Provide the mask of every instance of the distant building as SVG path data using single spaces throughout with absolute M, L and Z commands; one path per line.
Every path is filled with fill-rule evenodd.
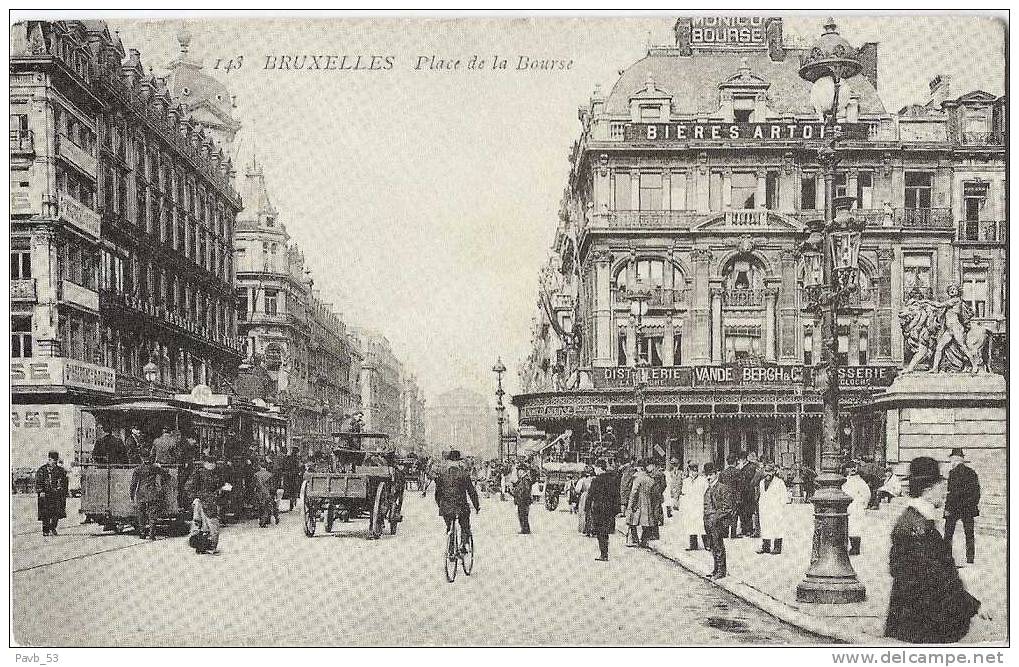
M 465 388 L 457 388 L 439 395 L 425 408 L 427 439 L 435 454 L 457 448 L 464 454 L 484 458 L 497 458 L 499 454 L 496 412 L 483 395 Z

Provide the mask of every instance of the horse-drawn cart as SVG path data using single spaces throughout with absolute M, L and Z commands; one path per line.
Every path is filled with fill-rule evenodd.
M 581 463 L 555 462 L 544 462 L 541 467 L 544 478 L 544 492 L 545 506 L 548 511 L 553 511 L 558 507 L 561 495 L 569 490 L 569 486 L 579 478 L 586 468 L 585 464 Z
M 404 479 L 396 464 L 394 452 L 387 450 L 364 450 L 358 448 L 363 440 L 387 440 L 388 436 L 376 433 L 340 433 L 333 437 L 347 440 L 347 447 L 334 449 L 331 460 L 314 465 L 304 476 L 299 499 L 305 536 L 314 537 L 319 520 L 324 521 L 326 532 L 332 532 L 335 521 L 347 522 L 353 519 L 368 518 L 368 539 L 379 539 L 388 523 L 390 534 L 396 534 L 400 521 L 404 487 Z

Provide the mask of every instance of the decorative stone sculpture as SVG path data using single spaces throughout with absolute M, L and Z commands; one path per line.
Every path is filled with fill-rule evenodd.
M 926 299 L 919 290 L 914 289 L 908 296 L 903 309 L 899 314 L 905 343 L 913 352 L 913 356 L 903 372 L 913 372 L 930 360 L 929 372 L 960 372 L 966 370 L 974 373 L 987 371 L 986 350 L 988 339 L 988 330 L 984 326 L 971 324 L 973 312 L 961 297 L 961 288 L 956 284 L 949 284 L 946 290 L 947 299 L 939 302 Z

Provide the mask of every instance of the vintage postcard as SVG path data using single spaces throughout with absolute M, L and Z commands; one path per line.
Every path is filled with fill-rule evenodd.
M 1007 14 L 646 13 L 634 15 L 316 15 L 52 14 L 20 11 L 10 20 L 10 293 L 11 639 L 20 663 L 54 663 L 49 647 L 770 646 L 963 647 L 987 663 L 1008 643 L 1007 408 L 1008 347 Z

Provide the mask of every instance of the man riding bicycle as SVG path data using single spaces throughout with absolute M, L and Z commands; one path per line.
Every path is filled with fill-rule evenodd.
M 439 513 L 445 521 L 447 533 L 452 529 L 453 521 L 458 518 L 462 536 L 461 551 L 466 552 L 466 545 L 471 538 L 470 519 L 470 502 L 480 514 L 480 502 L 475 486 L 468 471 L 461 463 L 461 453 L 457 450 L 451 450 L 447 456 L 448 465 L 436 477 L 435 499 L 439 509 Z M 449 558 L 455 561 L 456 553 L 449 553 Z

